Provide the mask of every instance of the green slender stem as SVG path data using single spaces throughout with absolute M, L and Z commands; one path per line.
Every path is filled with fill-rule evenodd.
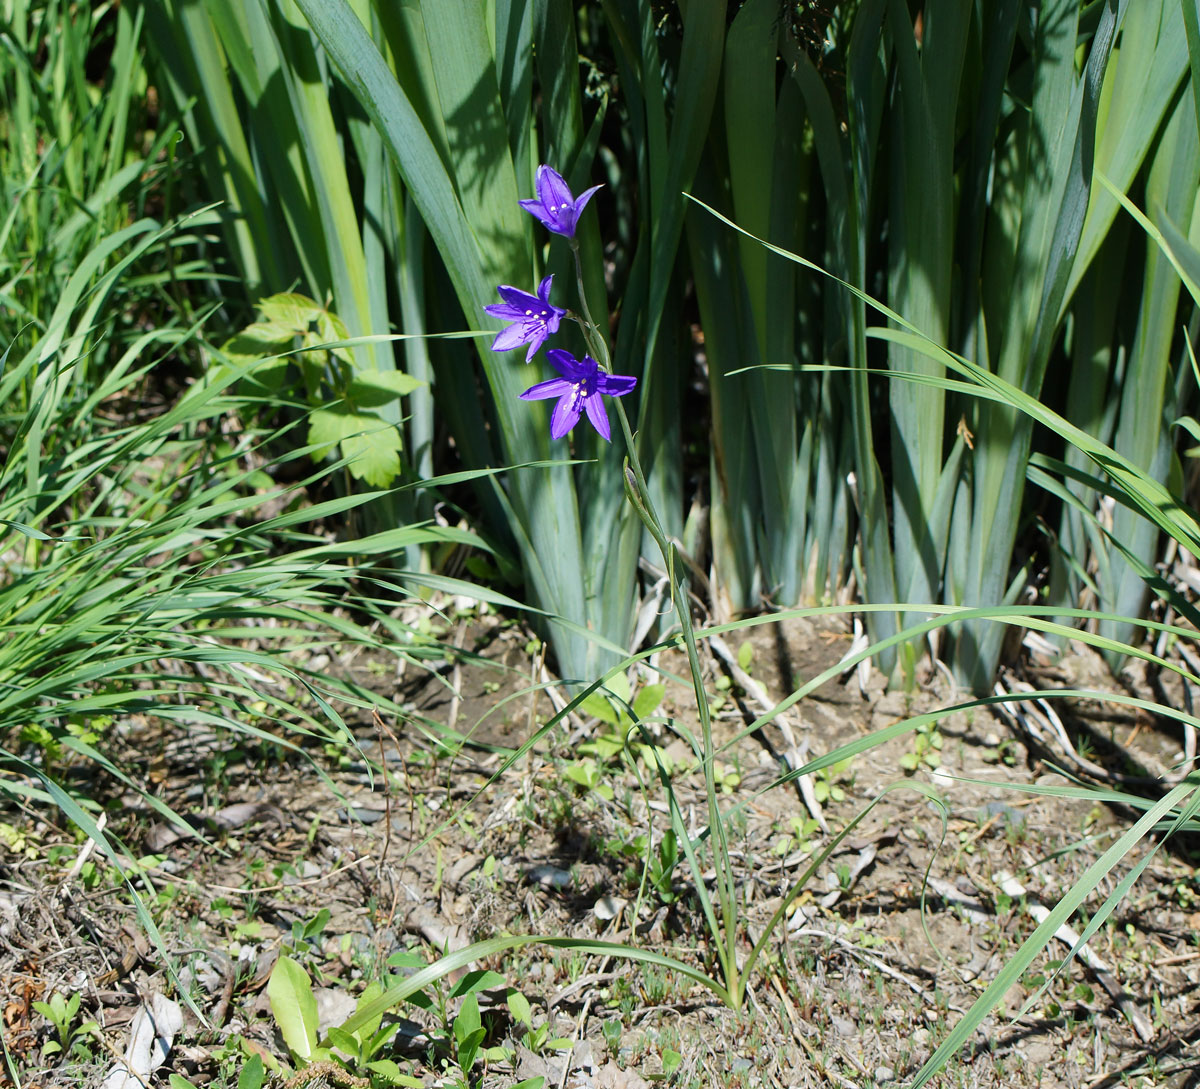
M 732 1006 L 739 1009 L 745 994 L 736 958 L 737 923 L 736 886 L 730 861 L 725 827 L 718 802 L 711 714 L 703 684 L 701 668 L 684 578 L 676 575 L 676 549 L 668 537 L 653 505 L 626 411 L 621 401 L 615 398 L 616 409 L 626 444 L 626 479 L 631 502 L 660 551 L 671 588 L 673 605 L 679 621 L 693 684 L 703 743 L 702 767 L 708 805 L 708 817 L 721 918 L 721 932 L 712 935 Z M 592 318 L 585 293 L 579 243 L 572 237 L 570 243 L 575 263 L 578 293 L 584 320 L 580 322 L 589 351 L 606 371 L 611 371 L 611 356 L 604 333 Z M 694 876 L 699 882 L 702 876 L 697 871 Z
M 580 249 L 578 241 L 572 237 L 569 241 L 574 258 L 578 294 L 585 321 L 583 327 L 585 339 L 592 354 L 604 369 L 611 372 L 611 357 L 605 336 L 593 319 L 587 301 L 583 277 Z
M 661 553 L 667 571 L 674 606 L 680 625 L 689 665 L 701 727 L 704 757 L 702 763 L 708 806 L 708 815 L 724 934 L 714 936 L 728 989 L 737 1009 L 741 1002 L 743 989 L 736 960 L 736 888 L 729 858 L 726 831 L 718 803 L 714 764 L 715 746 L 713 739 L 711 714 L 702 680 L 702 673 L 684 580 L 676 575 L 676 549 L 668 538 L 654 509 L 623 402 L 618 399 L 615 404 L 627 448 L 627 476 L 632 471 L 634 506 Z

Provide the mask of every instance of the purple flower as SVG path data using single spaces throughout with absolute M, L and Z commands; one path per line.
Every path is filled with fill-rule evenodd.
M 541 281 L 536 296 L 511 286 L 501 285 L 496 289 L 504 302 L 485 306 L 484 311 L 491 315 L 513 323 L 499 333 L 491 346 L 493 351 L 507 351 L 526 343 L 530 345 L 525 362 L 530 362 L 547 338 L 558 331 L 561 319 L 568 312 L 548 302 L 553 278 L 552 274 Z
M 573 197 L 564 179 L 552 168 L 546 165 L 540 165 L 536 174 L 537 199 L 520 200 L 520 205 L 543 223 L 550 231 L 570 238 L 574 237 L 578 219 L 585 206 L 592 196 L 601 186 L 595 186 L 586 190 L 577 199 Z
M 551 437 L 557 440 L 565 436 L 578 422 L 584 410 L 597 432 L 607 441 L 611 441 L 609 420 L 602 399 L 603 395 L 618 397 L 628 393 L 635 387 L 637 380 L 634 376 L 614 375 L 601 371 L 596 361 L 587 355 L 581 362 L 563 349 L 552 349 L 547 352 L 547 357 L 562 376 L 533 386 L 520 395 L 522 399 L 531 400 L 559 397 L 551 418 Z

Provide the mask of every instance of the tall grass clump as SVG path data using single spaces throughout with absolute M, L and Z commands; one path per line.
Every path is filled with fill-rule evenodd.
M 125 349 L 146 332 L 146 324 L 168 293 L 183 302 L 178 286 L 197 271 L 196 256 L 177 253 L 190 240 L 181 231 L 150 250 L 154 261 L 136 266 L 139 274 L 105 281 L 105 273 L 136 250 L 135 262 L 148 252 L 137 248 L 171 213 L 170 161 L 176 131 L 167 123 L 156 131 L 149 107 L 143 20 L 127 6 L 103 3 L 78 9 L 64 3 L 20 1 L 7 5 L 0 31 L 0 179 L 5 213 L 0 221 L 0 344 L 42 344 L 47 359 L 73 338 L 82 338 L 89 346 L 85 363 L 73 380 L 84 387 L 119 362 Z M 79 320 L 72 326 L 64 319 L 74 312 Z M 97 290 L 104 283 L 112 298 Z
M 620 26 L 622 84 L 637 94 L 634 139 L 650 133 L 657 142 L 644 170 L 631 171 L 614 158 L 603 201 L 641 198 L 640 209 L 620 233 L 622 321 L 615 351 L 618 366 L 645 373 L 659 427 L 643 427 L 646 458 L 674 534 L 682 531 L 681 418 L 673 406 L 689 370 L 674 317 L 682 286 L 671 274 L 682 231 L 683 198 L 699 160 L 719 70 L 723 4 L 697 3 L 678 71 L 688 108 L 668 124 L 654 19 L 648 7 L 623 3 L 585 17 L 582 27 L 562 5 L 504 4 L 489 22 L 482 5 L 423 4 L 404 8 L 256 1 L 248 5 L 147 5 L 164 85 L 186 112 L 184 127 L 203 156 L 209 194 L 228 200 L 227 239 L 251 295 L 283 289 L 298 269 L 312 298 L 329 298 L 351 333 L 396 329 L 406 334 L 478 327 L 499 283 L 531 290 L 548 271 L 562 283 L 574 270 L 537 244 L 516 199 L 533 195 L 536 113 L 555 163 L 577 191 L 601 179 L 600 141 L 606 117 L 604 100 L 579 94 L 578 31 L 597 49 L 607 49 L 609 19 Z M 552 626 L 560 671 L 569 678 L 586 677 L 598 661 L 613 659 L 601 641 L 625 647 L 632 631 L 641 531 L 624 506 L 619 483 L 592 440 L 583 438 L 576 452 L 588 464 L 508 477 L 497 487 L 481 486 L 476 501 L 492 535 L 517 556 L 532 601 L 563 619 Z M 413 341 L 400 360 L 388 350 L 356 358 L 356 367 L 398 367 L 431 383 L 431 398 L 412 397 L 402 426 L 407 473 L 428 472 L 435 449 L 434 404 L 453 439 L 455 455 L 471 467 L 568 458 L 568 450 L 550 445 L 546 426 L 516 406 L 522 380 L 508 359 L 491 354 L 491 334 L 468 353 L 461 346 Z M 589 299 L 597 312 L 609 311 L 599 231 L 590 211 L 580 227 L 581 259 Z M 274 270 L 259 259 L 267 251 L 298 256 Z
M 147 790 L 136 769 L 119 765 L 114 749 L 139 722 L 238 730 L 275 742 L 257 723 L 264 714 L 286 725 L 281 743 L 298 749 L 307 734 L 352 745 L 337 702 L 367 700 L 353 684 L 312 674 L 306 662 L 320 648 L 351 641 L 417 654 L 422 641 L 390 615 L 405 589 L 375 567 L 383 558 L 436 541 L 463 544 L 476 539 L 465 531 L 401 525 L 352 544 L 317 533 L 323 519 L 337 519 L 379 496 L 378 490 L 316 501 L 325 481 L 347 469 L 347 459 L 308 466 L 327 446 L 305 442 L 311 409 L 261 382 L 274 363 L 261 352 L 251 363 L 205 346 L 198 329 L 213 309 L 202 300 L 213 273 L 203 256 L 220 223 L 211 207 L 174 220 L 167 212 L 180 171 L 170 152 L 176 131 L 165 118 L 158 136 L 150 126 L 142 17 L 128 5 L 71 6 L 53 3 L 8 5 L 0 38 L 0 157 L 6 200 L 0 239 L 0 591 L 0 796 L 59 808 L 117 858 L 116 848 L 99 826 L 106 775 L 137 791 L 169 820 L 182 821 Z M 334 369 L 335 353 L 301 353 L 309 366 Z M 287 334 L 272 354 L 306 347 L 302 336 Z M 398 712 L 381 696 L 373 704 Z
M 56 803 L 103 845 L 91 776 L 78 777 L 81 764 L 116 777 L 175 822 L 134 773 L 111 760 L 112 741 L 126 736 L 135 721 L 177 729 L 195 725 L 232 730 L 297 749 L 308 736 L 354 745 L 336 704 L 348 702 L 399 712 L 385 697 L 369 697 L 350 683 L 312 672 L 307 661 L 320 651 L 355 643 L 419 654 L 421 639 L 389 615 L 404 589 L 373 570 L 380 558 L 412 543 L 472 543 L 473 536 L 449 528 L 401 527 L 347 544 L 308 529 L 368 502 L 372 492 L 314 503 L 305 498 L 340 462 L 297 479 L 289 464 L 314 453 L 305 445 L 276 458 L 269 453 L 285 434 L 247 430 L 243 421 L 257 408 L 232 392 L 240 373 L 232 369 L 223 381 L 196 385 L 149 419 L 136 418 L 132 406 L 166 352 L 174 351 L 178 330 L 164 330 L 135 369 L 102 385 L 77 409 L 46 396 L 46 385 L 74 378 L 69 364 L 57 364 L 38 388 L 39 348 L 14 360 L 11 347 L 3 358 L 0 394 L 9 395 L 23 380 L 37 387 L 33 408 L 7 426 L 0 482 L 0 620 L 7 634 L 0 652 L 0 793 Z M 72 448 L 50 461 L 35 455 L 30 444 L 56 428 L 78 436 Z M 287 726 L 282 740 L 255 725 L 264 715 Z M 124 406 L 130 418 L 94 419 L 98 404 L 114 415 Z
M 689 192 L 767 241 L 811 258 L 885 302 L 936 342 L 1040 397 L 1163 481 L 1173 459 L 1161 425 L 1177 401 L 1182 304 L 1153 249 L 1134 244 L 1098 174 L 1188 232 L 1196 124 L 1183 8 L 1172 0 L 924 5 L 918 14 L 891 0 L 834 6 L 698 0 L 676 10 L 625 0 L 577 8 L 531 2 L 391 5 L 256 0 L 246 5 L 143 4 L 162 88 L 177 106 L 208 197 L 221 199 L 226 249 L 249 301 L 296 286 L 340 315 L 349 334 L 413 334 L 400 348 L 373 341 L 352 350 L 354 368 L 401 369 L 427 384 L 389 410 L 402 446 L 396 472 L 416 483 L 448 457 L 477 468 L 567 457 L 538 420 L 512 409 L 521 379 L 481 334 L 473 347 L 419 336 L 489 324 L 480 309 L 498 283 L 530 291 L 550 272 L 560 286 L 575 274 L 565 255 L 538 245 L 515 200 L 533 197 L 536 162 L 552 162 L 576 191 L 604 184 L 579 224 L 579 262 L 592 311 L 613 313 L 613 366 L 641 380 L 627 406 L 662 526 L 707 580 L 716 616 L 858 594 L 866 601 L 984 605 L 1029 597 L 1067 607 L 1087 600 L 1135 618 L 1147 603 L 1137 569 L 1156 558 L 1157 534 L 1121 523 L 1133 560 L 1090 531 L 1078 506 L 1027 495 L 1024 482 L 1035 439 L 1026 418 L 946 384 L 943 366 L 900 340 L 868 339 L 871 307 L 718 225 L 683 199 Z M 564 618 L 552 629 L 563 675 L 578 679 L 612 658 L 583 633 L 629 647 L 638 597 L 663 577 L 655 544 L 623 506 L 611 454 L 583 436 L 573 448 L 582 465 L 477 483 L 473 515 L 518 566 L 534 603 Z M 930 648 L 974 688 L 987 688 L 1001 653 L 996 630 L 964 624 L 931 647 L 903 644 L 879 662 L 912 680 L 917 659 Z M 883 640 L 920 611 L 867 613 L 873 636 Z M 1075 488 L 1084 511 L 1100 496 Z

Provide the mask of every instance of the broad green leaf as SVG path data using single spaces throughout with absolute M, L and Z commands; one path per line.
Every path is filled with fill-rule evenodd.
M 360 414 L 345 406 L 335 408 L 314 410 L 309 416 L 308 443 L 316 449 L 316 457 L 323 456 L 344 440 L 361 432 L 371 424 L 379 427 L 380 421 L 378 417 Z
M 532 1023 L 532 1012 L 530 1004 L 523 994 L 514 988 L 509 988 L 506 997 L 506 1003 L 511 1014 L 515 1021 L 529 1027 Z
M 451 990 L 450 997 L 455 998 L 471 995 L 483 990 L 488 990 L 504 985 L 505 981 L 504 977 L 491 970 L 474 970 L 465 974 L 455 985 Z
M 401 444 L 399 432 L 394 426 L 378 427 L 378 417 L 374 417 L 376 425 L 371 431 L 351 436 L 341 441 L 341 451 L 348 460 L 348 467 L 352 476 L 374 487 L 388 487 L 400 473 L 401 463 L 400 456 Z M 373 419 L 363 415 L 362 420 Z
M 307 330 L 310 325 L 328 315 L 328 311 L 313 300 L 303 295 L 292 292 L 273 294 L 258 301 L 257 307 L 268 324 L 290 329 L 297 332 Z
M 635 717 L 639 719 L 644 719 L 653 714 L 660 706 L 665 696 L 666 686 L 660 683 L 644 685 L 633 700 L 632 706 Z
M 476 993 L 473 989 L 463 1002 L 454 1020 L 453 1027 L 458 1062 L 464 1074 L 469 1074 L 479 1049 L 485 1037 L 485 1032 L 481 1023 Z
M 325 1037 L 330 1047 L 340 1051 L 350 1058 L 356 1058 L 360 1052 L 360 1041 L 358 1036 L 348 1033 L 337 1027 L 329 1027 Z
M 266 1077 L 265 1067 L 260 1056 L 253 1054 L 244 1065 L 238 1076 L 237 1089 L 261 1089 Z
M 309 1061 L 318 1045 L 318 1019 L 316 1002 L 308 975 L 296 961 L 287 956 L 281 956 L 272 971 L 267 988 L 273 1015 L 287 1046 L 299 1060 Z

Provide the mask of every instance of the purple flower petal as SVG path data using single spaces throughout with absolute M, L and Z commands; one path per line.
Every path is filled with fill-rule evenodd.
M 585 408 L 589 419 L 595 429 L 605 441 L 611 441 L 611 436 L 609 420 L 600 394 L 597 392 L 585 398 Z
M 609 396 L 623 396 L 633 390 L 637 383 L 636 377 L 632 376 L 601 373 L 598 377 L 596 385 L 600 393 Z
M 593 376 L 598 369 L 596 362 L 586 355 L 583 361 L 575 359 L 568 351 L 561 349 L 552 349 L 547 351 L 547 357 L 553 366 L 566 378 L 575 383 Z
M 560 225 L 559 219 L 547 211 L 539 200 L 529 199 L 524 199 L 519 201 L 520 206 L 536 217 L 551 231 L 557 233 L 564 233 L 559 229 Z
M 570 392 L 564 394 L 556 404 L 551 417 L 551 435 L 553 439 L 560 439 L 570 432 L 579 420 L 581 413 L 581 399 L 577 389 L 573 388 Z
M 525 334 L 523 327 L 519 324 L 513 324 L 501 331 L 496 337 L 491 346 L 491 350 L 499 352 L 512 350 L 526 343 L 528 339 Z
M 538 167 L 535 180 L 536 188 L 539 199 L 552 210 L 556 207 L 573 204 L 573 199 L 570 189 L 565 180 L 558 172 L 548 165 L 543 164 Z
M 535 385 L 526 390 L 519 395 L 521 399 L 531 400 L 555 397 L 570 393 L 574 388 L 572 383 L 562 378 L 555 378 Z
M 574 212 L 576 221 L 593 195 L 604 185 L 596 185 L 584 191 L 574 202 Z

